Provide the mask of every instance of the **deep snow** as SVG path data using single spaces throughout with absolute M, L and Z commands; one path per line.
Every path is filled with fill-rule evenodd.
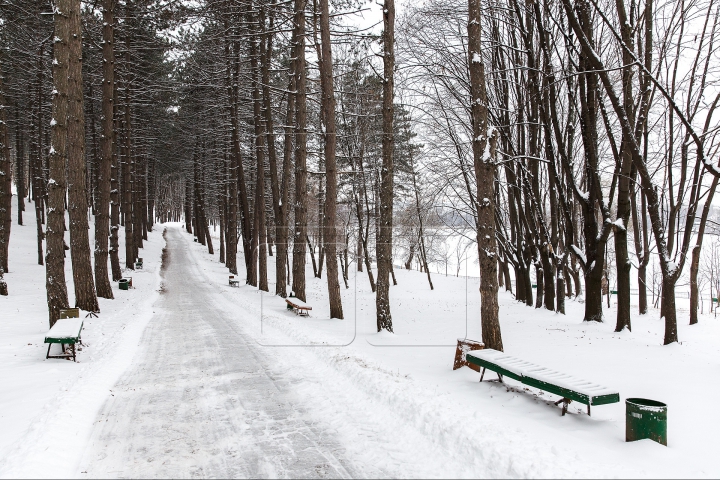
M 226 268 L 175 224 L 167 226 L 187 247 L 187 269 L 199 287 L 187 295 L 206 305 L 211 317 L 188 319 L 188 330 L 175 329 L 162 298 L 170 293 L 173 283 L 160 284 L 161 225 L 152 234 L 143 254 L 146 271 L 134 274 L 135 291 L 115 291 L 116 300 L 101 300 L 101 318 L 86 320 L 83 338 L 88 344 L 79 355 L 79 363 L 46 359 L 43 335 L 47 330 L 43 267 L 37 267 L 33 224 L 12 229 L 10 297 L 0 297 L 0 378 L 6 379 L 0 398 L 0 477 L 207 475 L 223 471 L 242 476 L 335 476 L 600 477 L 718 477 L 720 469 L 714 437 L 720 422 L 712 403 L 720 392 L 720 321 L 705 314 L 697 326 L 687 326 L 687 311 L 679 313 L 680 344 L 662 347 L 663 325 L 655 310 L 643 317 L 633 315 L 633 332 L 614 333 L 614 310 L 607 310 L 605 324 L 582 323 L 582 304 L 568 300 L 567 316 L 519 305 L 508 293 L 501 294 L 501 325 L 507 354 L 621 391 L 621 399 L 646 396 L 669 404 L 668 448 L 649 441 L 624 443 L 624 404 L 595 407 L 590 418 L 583 407 L 571 403 L 570 414 L 562 418 L 554 397 L 516 383 L 478 382 L 479 374 L 467 368 L 451 371 L 456 337 L 479 338 L 477 278 L 433 276 L 436 289 L 430 292 L 424 273 L 395 269 L 399 285 L 390 289 L 395 334 L 374 332 L 374 301 L 365 275 L 351 266 L 350 289 L 342 289 L 346 320 L 329 320 L 325 279 L 315 279 L 308 268 L 308 302 L 314 307 L 309 318 L 296 317 L 280 298 L 244 285 L 245 272 L 240 272 L 241 288 L 228 287 Z M 289 458 L 306 455 L 308 445 L 327 460 L 300 464 L 300 469 L 287 468 Z M 196 347 L 190 342 L 168 350 L 177 331 L 199 335 Z M 207 468 L 218 458 L 229 466 L 237 456 L 250 468 L 229 470 Z M 298 449 L 285 426 L 308 442 Z M 166 393 L 177 401 L 138 403 L 138 399 L 164 398 Z M 253 381 L 259 382 L 260 397 L 252 399 Z M 198 374 L 211 358 L 212 373 Z M 267 401 L 269 391 L 277 392 L 278 402 Z M 145 398 L 131 390 L 143 384 Z M 173 365 L 160 365 L 167 358 L 177 359 Z M 215 362 L 230 356 L 229 364 Z M 274 278 L 273 258 L 268 269 Z

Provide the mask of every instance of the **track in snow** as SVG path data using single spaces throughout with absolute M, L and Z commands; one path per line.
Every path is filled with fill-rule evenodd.
M 203 282 L 179 228 L 167 228 L 167 257 L 164 273 L 164 291 L 154 308 L 155 314 L 144 333 L 132 367 L 122 376 L 102 409 L 82 463 L 82 477 L 301 477 L 306 478 L 377 476 L 385 474 L 370 465 L 359 465 L 343 457 L 344 449 L 334 437 L 332 428 L 307 420 L 306 406 L 293 391 L 292 383 L 269 369 L 268 349 L 260 349 L 218 306 L 217 292 Z

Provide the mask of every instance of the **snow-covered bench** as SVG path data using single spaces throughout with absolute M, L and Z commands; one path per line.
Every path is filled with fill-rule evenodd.
M 565 415 L 569 402 L 574 401 L 587 405 L 589 416 L 591 412 L 591 405 L 601 405 L 619 402 L 619 393 L 609 388 L 541 366 L 526 361 L 493 349 L 474 350 L 465 354 L 467 362 L 482 367 L 481 382 L 486 369 L 496 372 L 500 381 L 506 376 L 528 385 L 563 397 L 554 404 L 563 404 L 562 415 Z
M 297 315 L 302 316 L 309 316 L 309 312 L 313 308 L 308 304 L 299 299 L 294 297 L 286 298 L 287 308 L 289 310 L 293 310 Z
M 73 361 L 76 361 L 76 356 L 75 343 L 81 343 L 81 334 L 83 326 L 83 320 L 79 318 L 64 318 L 57 321 L 45 336 L 44 342 L 49 344 L 46 358 L 73 358 Z M 53 344 L 61 344 L 63 353 L 62 355 L 50 355 L 50 350 Z M 71 349 L 71 353 L 66 353 L 65 345 L 70 345 Z
M 239 287 L 239 281 L 240 280 L 236 279 L 234 275 L 229 275 L 229 285 L 232 287 Z

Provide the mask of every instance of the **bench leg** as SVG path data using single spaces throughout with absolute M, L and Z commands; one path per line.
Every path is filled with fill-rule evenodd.
M 486 369 L 483 366 L 481 373 L 480 382 L 484 381 L 483 380 L 484 374 Z
M 500 383 L 504 383 L 502 375 L 499 373 L 497 373 L 498 379 Z
M 49 359 L 49 355 L 52 344 L 51 342 L 48 346 L 47 354 L 46 355 L 46 359 Z
M 567 398 L 563 398 L 553 403 L 558 406 L 561 402 L 563 404 L 562 411 L 562 417 L 566 414 L 569 403 L 573 400 L 571 400 Z
M 591 407 L 589 403 L 587 406 L 588 417 L 589 416 L 591 416 Z
M 73 358 L 73 361 L 76 362 L 76 353 L 75 344 L 72 344 L 71 346 Z

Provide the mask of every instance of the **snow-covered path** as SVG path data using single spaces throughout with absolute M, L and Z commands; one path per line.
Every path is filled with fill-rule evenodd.
M 164 290 L 154 308 L 155 315 L 146 329 L 131 368 L 122 376 L 102 410 L 82 463 L 82 476 L 95 477 L 296 477 L 353 477 L 383 474 L 374 468 L 354 464 L 343 457 L 344 450 L 328 427 L 308 420 L 308 402 L 293 391 L 292 379 L 269 367 L 273 359 L 242 331 L 241 326 L 229 319 L 219 294 L 203 281 L 178 228 L 167 228 L 167 247 L 169 254 L 164 273 Z

